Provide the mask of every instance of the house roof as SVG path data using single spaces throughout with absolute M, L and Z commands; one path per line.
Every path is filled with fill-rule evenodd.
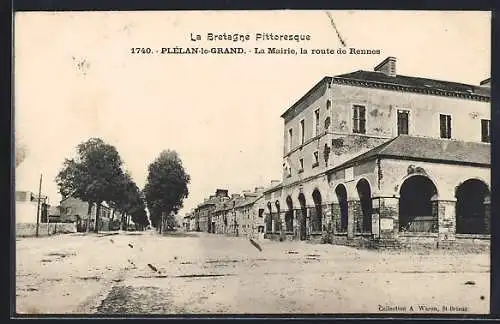
M 248 196 L 243 199 L 238 203 L 237 203 L 235 207 L 238 208 L 238 207 L 242 207 L 250 205 L 254 203 L 262 197 L 264 197 L 261 195 L 255 195 L 251 196 Z
M 52 216 L 59 216 L 61 215 L 60 210 L 58 206 L 50 206 L 48 209 L 48 214 Z
M 343 169 L 363 161 L 372 159 L 378 157 L 386 157 L 400 159 L 405 159 L 431 161 L 446 163 L 491 166 L 491 148 L 489 144 L 483 143 L 471 142 L 443 139 L 400 135 L 370 150 L 351 159 L 332 169 L 333 170 Z
M 490 97 L 490 88 L 477 85 L 473 85 L 461 83 L 424 78 L 402 75 L 390 76 L 380 72 L 359 70 L 354 72 L 335 76 L 334 78 L 338 78 L 383 83 L 416 88 L 438 90 L 468 94 L 475 94 L 483 96 Z
M 210 205 L 214 205 L 218 203 L 220 200 L 220 198 L 218 197 L 213 197 L 199 204 L 198 207 L 199 208 Z

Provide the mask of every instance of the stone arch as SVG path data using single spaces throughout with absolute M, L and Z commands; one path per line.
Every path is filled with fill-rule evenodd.
M 475 178 L 470 178 L 460 184 L 456 189 L 455 195 L 456 199 L 455 211 L 456 223 L 456 233 L 461 234 L 490 234 L 490 212 L 489 208 L 490 198 L 490 190 L 488 185 L 482 180 Z
M 399 183 L 396 187 L 395 190 L 398 194 L 401 192 L 401 188 L 405 182 L 409 179 L 413 177 L 424 177 L 431 181 L 434 186 L 436 189 L 436 197 L 437 199 L 440 195 L 439 184 L 432 175 L 428 172 L 424 174 L 418 173 L 409 174 L 403 177 Z
M 293 215 L 294 211 L 293 206 L 293 201 L 290 195 L 287 195 L 285 203 L 286 201 L 287 210 L 285 214 L 285 231 L 288 232 L 292 232 L 293 230 Z
M 320 192 L 318 188 L 315 188 L 312 193 L 312 198 L 314 203 L 314 207 L 313 211 L 314 211 L 311 218 L 312 226 L 312 231 L 314 232 L 318 232 L 322 230 L 322 222 L 323 218 L 322 205 L 322 197 Z
M 300 207 L 300 211 L 298 216 L 297 218 L 299 226 L 299 236 L 300 240 L 305 240 L 307 232 L 306 233 L 307 219 L 307 210 L 305 196 L 303 193 L 299 193 L 298 198 L 299 203 Z
M 348 222 L 348 216 L 347 189 L 345 185 L 343 184 L 338 184 L 335 189 L 336 194 L 339 207 L 339 218 L 337 227 L 337 231 L 342 232 L 347 232 Z
M 433 180 L 424 174 L 414 174 L 406 178 L 401 185 L 399 191 L 400 198 L 399 201 L 399 231 L 427 232 L 434 232 L 437 228 L 436 218 L 438 214 L 433 211 L 433 201 L 438 199 L 438 190 Z
M 372 233 L 372 208 L 373 210 L 372 201 L 372 195 L 371 188 L 370 184 L 367 179 L 362 178 L 356 183 L 356 188 L 359 197 L 361 210 L 361 222 L 359 222 L 360 230 L 364 233 Z

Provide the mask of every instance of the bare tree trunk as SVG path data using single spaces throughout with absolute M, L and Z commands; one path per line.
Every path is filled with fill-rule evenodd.
M 86 232 L 88 233 L 90 230 L 90 222 L 91 214 L 93 203 L 94 202 L 89 201 L 88 204 L 87 220 L 86 223 Z
M 101 207 L 101 202 L 99 202 L 97 203 L 96 214 L 95 229 L 95 233 L 98 233 L 99 227 L 99 219 Z

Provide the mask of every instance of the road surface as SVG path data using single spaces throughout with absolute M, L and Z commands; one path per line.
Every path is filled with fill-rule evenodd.
M 188 314 L 227 313 L 233 314 L 256 313 L 432 313 L 480 314 L 489 313 L 490 277 L 489 254 L 468 254 L 446 251 L 397 252 L 361 250 L 348 247 L 300 242 L 274 242 L 266 240 L 259 241 L 261 252 L 246 239 L 203 233 L 180 233 L 162 236 L 154 232 L 122 232 L 115 235 L 78 233 L 39 238 L 16 239 L 16 312 L 22 314 Z

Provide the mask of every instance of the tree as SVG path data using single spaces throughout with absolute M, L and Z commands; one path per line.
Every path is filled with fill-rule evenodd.
M 62 197 L 72 196 L 81 199 L 89 204 L 88 215 L 89 220 L 93 203 L 97 204 L 95 231 L 97 234 L 98 228 L 99 216 L 102 202 L 107 201 L 113 201 L 116 196 L 116 189 L 122 180 L 123 174 L 122 165 L 122 161 L 115 147 L 105 143 L 101 138 L 92 138 L 82 143 L 77 146 L 77 157 L 74 159 L 66 159 L 62 168 L 55 179 Z
M 146 215 L 144 198 L 139 188 L 128 173 L 124 173 L 122 177 L 119 179 L 113 200 L 114 205 L 121 213 L 122 229 L 126 229 L 127 222 L 126 219 L 130 215 L 133 221 L 143 227 L 148 224 L 147 213 Z
M 15 139 L 15 162 L 16 168 L 24 161 L 27 156 L 28 152 L 26 145 L 16 136 Z
M 139 202 L 131 213 L 131 218 L 134 223 L 139 225 L 141 228 L 141 230 L 145 230 L 144 229 L 149 223 L 149 222 L 145 208 L 146 207 L 143 199 L 140 199 Z
M 189 196 L 188 185 L 190 181 L 190 177 L 185 171 L 181 160 L 176 152 L 172 150 L 163 150 L 155 161 L 149 165 L 148 170 L 147 182 L 144 188 L 144 193 L 147 207 L 150 213 L 151 225 L 159 229 L 162 211 L 168 214 L 172 212 L 176 213 L 183 205 L 183 200 Z

